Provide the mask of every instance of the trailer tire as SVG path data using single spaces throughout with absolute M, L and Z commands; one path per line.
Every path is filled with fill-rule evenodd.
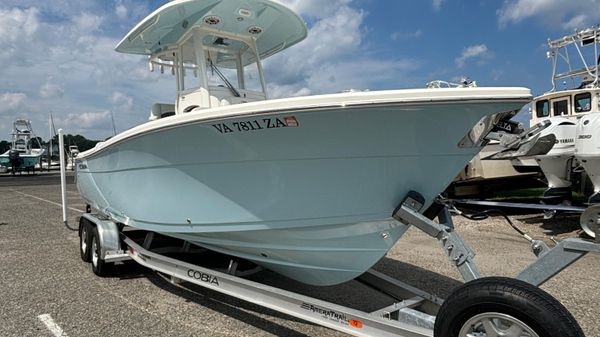
M 79 230 L 79 235 L 80 241 L 79 239 L 80 256 L 83 262 L 91 262 L 91 233 L 92 226 L 90 225 L 88 221 L 82 218 L 80 223 Z
M 91 230 L 91 260 L 92 270 L 97 276 L 104 277 L 109 276 L 111 271 L 112 264 L 106 263 L 102 257 L 101 252 L 101 244 L 97 227 L 93 226 Z
M 469 332 L 474 333 L 486 332 L 486 335 L 501 335 L 510 326 L 516 326 L 534 336 L 545 337 L 586 337 L 579 325 L 573 317 L 561 303 L 543 290 L 528 283 L 515 279 L 500 277 L 487 277 L 468 282 L 456 289 L 444 302 L 439 311 L 435 322 L 434 337 L 462 337 L 467 336 Z M 489 334 L 486 329 L 496 330 Z

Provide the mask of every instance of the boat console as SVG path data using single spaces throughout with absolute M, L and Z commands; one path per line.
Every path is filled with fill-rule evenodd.
M 268 98 L 267 89 L 262 67 L 262 60 L 297 43 L 306 37 L 307 32 L 305 23 L 299 16 L 278 4 L 262 2 L 254 2 L 241 5 L 235 1 L 224 1 L 213 5 L 203 2 L 183 1 L 174 6 L 164 6 L 138 24 L 119 44 L 115 49 L 120 52 L 149 55 L 150 70 L 159 69 L 163 74 L 166 68 L 175 77 L 177 94 L 174 109 L 163 105 L 156 105 L 151 112 L 150 121 L 173 113 L 179 115 L 204 109 L 265 100 Z M 210 15 L 201 14 L 210 11 Z

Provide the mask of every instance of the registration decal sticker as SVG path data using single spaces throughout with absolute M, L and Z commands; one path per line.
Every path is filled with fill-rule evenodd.
M 295 115 L 282 118 L 277 117 L 253 119 L 245 121 L 233 122 L 227 122 L 212 124 L 212 127 L 221 134 L 240 132 L 245 132 L 277 128 L 298 127 L 301 125 Z
M 295 116 L 289 116 L 291 117 L 286 117 L 285 116 L 284 121 L 288 128 L 289 127 L 299 127 L 299 123 Z

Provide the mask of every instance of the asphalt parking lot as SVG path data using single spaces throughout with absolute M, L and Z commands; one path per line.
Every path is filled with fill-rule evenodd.
M 322 327 L 202 288 L 188 285 L 176 286 L 153 272 L 132 263 L 121 266 L 113 277 L 99 278 L 93 274 L 90 266 L 79 259 L 77 234 L 63 226 L 57 173 L 17 177 L 0 174 L 0 320 L 0 336 L 143 336 L 346 336 Z M 442 297 L 447 296 L 453 288 L 461 283 L 459 274 L 450 264 L 436 241 L 412 228 L 375 268 L 380 271 Z M 527 244 L 500 217 L 477 222 L 455 217 L 457 230 L 478 254 L 475 259 L 484 275 L 514 276 L 535 258 Z M 600 336 L 600 254 L 589 254 L 541 287 L 566 305 L 579 322 L 588 337 Z M 285 279 L 267 271 L 256 275 L 267 283 L 353 307 L 360 307 L 367 310 L 382 307 L 383 296 L 372 293 L 355 281 L 333 287 L 313 288 Z M 550 242 L 551 235 L 559 239 L 579 235 L 578 216 L 563 216 L 545 222 L 539 214 L 515 215 L 516 223 L 532 236 Z M 68 185 L 69 220 L 72 225 L 85 206 L 72 183 Z

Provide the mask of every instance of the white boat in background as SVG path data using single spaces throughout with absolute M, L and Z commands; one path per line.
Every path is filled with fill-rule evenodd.
M 77 145 L 70 145 L 68 148 L 68 153 L 70 158 L 76 158 L 79 153 L 80 152 Z
M 12 170 L 13 174 L 18 171 L 27 170 L 35 171 L 35 166 L 39 164 L 44 150 L 39 140 L 35 135 L 31 126 L 31 122 L 23 119 L 18 119 L 13 124 L 13 129 L 11 133 L 12 138 L 11 149 L 0 155 L 0 165 L 8 169 Z M 37 143 L 37 148 L 33 147 L 34 143 Z
M 68 162 L 66 168 L 69 170 L 74 170 L 75 164 L 75 159 L 79 154 L 80 153 L 79 149 L 77 145 L 69 145 L 67 154 Z
M 532 147 L 534 151 L 524 151 L 518 147 L 506 150 L 496 157 L 506 157 L 510 155 L 522 162 L 535 159 L 545 176 L 549 187 L 544 193 L 544 199 L 559 202 L 570 202 L 573 189 L 586 193 L 584 189 L 573 185 L 574 176 L 580 173 L 583 169 L 594 185 L 594 195 L 588 200 L 592 203 L 600 201 L 598 194 L 600 190 L 600 149 L 593 135 L 599 131 L 598 124 L 594 121 L 600 111 L 600 85 L 598 77 L 598 43 L 600 43 L 600 28 L 593 28 L 579 31 L 556 40 L 548 40 L 549 51 L 547 56 L 552 59 L 552 90 L 535 98 L 531 105 L 531 126 L 545 124 L 540 130 L 536 139 L 541 141 L 545 136 L 547 141 L 553 142 L 553 146 L 547 150 L 543 147 Z M 560 80 L 565 85 L 567 81 L 576 84 L 575 88 L 558 90 L 557 84 Z M 580 58 L 570 58 L 569 55 L 576 55 Z
M 556 114 L 556 105 L 560 104 L 567 107 L 569 115 L 576 121 L 575 132 L 573 139 L 574 143 L 574 155 L 578 163 L 586 172 L 593 185 L 593 193 L 587 201 L 591 204 L 600 203 L 600 142 L 599 138 L 600 126 L 599 115 L 600 109 L 600 80 L 598 72 L 600 61 L 598 45 L 600 41 L 600 27 L 588 28 L 590 29 L 581 30 L 549 43 L 555 66 L 553 73 L 553 88 L 555 88 L 557 80 L 568 79 L 581 83 L 578 88 L 572 90 L 564 91 L 564 96 L 550 100 Z M 568 48 L 576 50 L 581 64 L 575 65 L 568 57 Z M 566 63 L 565 72 L 557 73 L 556 62 L 561 59 Z
M 174 74 L 177 91 L 175 104 L 154 104 L 149 122 L 120 133 L 75 157 L 77 188 L 90 206 L 122 224 L 182 239 L 212 250 L 243 258 L 299 281 L 317 285 L 332 285 L 353 279 L 367 270 L 383 257 L 409 227 L 393 218 L 392 213 L 410 190 L 420 191 L 425 210 L 487 141 L 486 137 L 496 124 L 513 116 L 532 98 L 527 88 L 480 88 L 469 86 L 446 88 L 355 92 L 269 100 L 262 65 L 263 60 L 300 42 L 308 34 L 303 20 L 286 7 L 268 0 L 180 0 L 167 3 L 139 23 L 116 47 L 116 51 L 149 56 L 151 68 Z
M 532 123 L 550 117 L 560 130 L 557 134 L 556 144 L 552 151 L 547 156 L 551 162 L 548 166 L 553 171 L 555 179 L 551 179 L 552 175 L 546 174 L 550 183 L 549 187 L 563 188 L 570 196 L 572 173 L 580 167 L 584 169 L 594 186 L 594 193 L 589 199 L 589 203 L 595 203 L 600 201 L 598 194 L 600 190 L 600 148 L 596 136 L 600 130 L 599 123 L 595 121 L 600 111 L 600 83 L 598 75 L 598 43 L 600 43 L 600 28 L 596 27 L 578 31 L 574 33 L 549 42 L 549 54 L 553 61 L 552 91 L 534 99 L 532 115 Z M 576 88 L 564 90 L 557 90 L 557 85 L 559 81 L 567 82 L 578 83 Z M 579 57 L 568 58 L 570 53 Z

